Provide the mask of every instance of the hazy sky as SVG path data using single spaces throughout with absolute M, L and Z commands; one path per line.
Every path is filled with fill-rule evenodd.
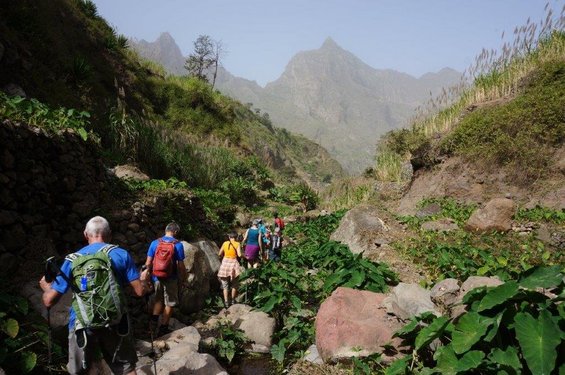
M 512 34 L 515 26 L 523 25 L 529 17 L 538 22 L 544 17 L 547 0 L 278 0 L 94 0 L 101 15 L 123 35 L 153 42 L 164 30 L 171 34 L 185 56 L 192 51 L 194 40 L 201 34 L 206 34 L 223 43 L 227 52 L 222 64 L 234 75 L 257 81 L 261 86 L 278 78 L 293 55 L 300 51 L 318 49 L 328 36 L 369 65 L 378 69 L 395 69 L 415 76 L 449 67 L 462 71 L 472 63 L 482 48 L 497 48 L 502 45 L 501 34 L 505 30 L 507 40 Z M 549 0 L 550 7 L 559 14 L 565 0 Z

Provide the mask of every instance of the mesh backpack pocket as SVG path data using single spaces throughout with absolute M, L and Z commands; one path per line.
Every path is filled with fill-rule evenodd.
M 71 263 L 71 281 L 80 292 L 73 293 L 72 306 L 77 316 L 76 329 L 87 328 L 97 328 L 108 327 L 119 323 L 122 317 L 126 312 L 126 306 L 124 294 L 122 288 L 118 283 L 112 268 L 109 253 L 118 246 L 114 245 L 106 245 L 95 253 L 87 255 L 71 254 L 66 257 Z

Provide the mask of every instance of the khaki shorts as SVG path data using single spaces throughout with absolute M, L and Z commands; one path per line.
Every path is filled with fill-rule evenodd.
M 166 280 L 158 280 L 154 282 L 155 294 L 155 301 L 161 301 L 167 306 L 173 307 L 178 305 L 178 279 L 168 279 Z
M 74 330 L 70 331 L 68 339 L 69 345 L 69 360 L 67 366 L 68 374 L 77 374 L 86 373 L 83 369 L 83 360 L 89 368 L 98 358 L 97 352 L 101 352 L 104 359 L 114 374 L 127 374 L 135 369 L 137 361 L 137 357 L 131 333 L 131 328 L 129 334 L 125 336 L 119 336 L 117 332 L 114 328 L 102 328 L 93 330 L 91 334 L 85 336 L 84 348 L 80 348 L 77 341 L 77 335 Z M 80 330 L 79 335 L 83 334 L 85 330 Z M 112 361 L 115 354 L 115 362 Z

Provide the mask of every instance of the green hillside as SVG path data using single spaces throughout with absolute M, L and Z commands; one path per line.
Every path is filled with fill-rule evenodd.
M 218 189 L 221 182 L 227 179 L 241 177 L 258 188 L 266 179 L 276 183 L 308 183 L 313 186 L 343 174 L 340 166 L 318 145 L 274 128 L 268 119 L 258 115 L 238 102 L 222 95 L 203 82 L 194 79 L 166 77 L 162 68 L 139 58 L 127 45 L 127 39 L 113 30 L 97 13 L 95 4 L 89 1 L 57 0 L 49 3 L 31 1 L 3 2 L 0 7 L 3 16 L 0 22 L 0 42 L 2 46 L 0 85 L 10 94 L 18 94 L 23 90 L 28 97 L 35 98 L 53 109 L 62 107 L 85 111 L 90 115 L 85 124 L 86 129 L 95 133 L 99 138 L 109 165 L 126 162 L 137 163 L 154 178 L 164 179 L 174 176 L 195 188 Z M 267 175 L 260 177 L 259 169 L 267 170 Z M 320 155 L 322 159 L 314 159 L 311 155 Z

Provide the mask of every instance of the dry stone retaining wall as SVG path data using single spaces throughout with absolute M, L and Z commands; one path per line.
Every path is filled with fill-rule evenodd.
M 144 261 L 149 242 L 163 234 L 165 225 L 179 214 L 192 222 L 184 223 L 183 234 L 188 235 L 189 224 L 192 234 L 199 232 L 206 222 L 206 216 L 198 199 L 185 193 L 169 192 L 153 196 L 146 196 L 137 202 L 130 197 L 123 197 L 111 190 L 109 182 L 113 178 L 101 162 L 99 147 L 93 143 L 84 141 L 72 131 L 64 131 L 58 134 L 48 134 L 39 128 L 23 124 L 6 121 L 0 123 L 0 261 L 8 272 L 21 268 L 20 273 L 38 272 L 39 266 L 49 255 L 62 256 L 84 245 L 83 231 L 86 222 L 91 216 L 104 215 L 110 222 L 113 234 L 112 242 L 130 250 L 136 262 Z

